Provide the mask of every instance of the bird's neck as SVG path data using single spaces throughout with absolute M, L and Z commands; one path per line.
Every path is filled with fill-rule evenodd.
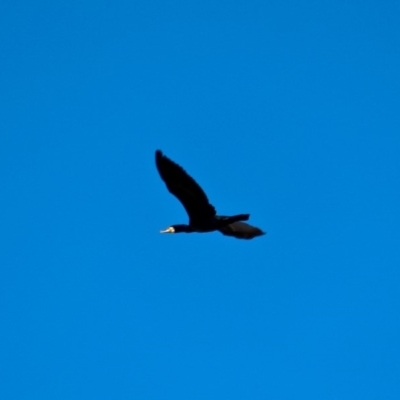
M 175 231 L 175 233 L 191 233 L 195 231 L 188 225 L 182 224 L 176 224 L 178 225 L 173 225 L 173 227 Z

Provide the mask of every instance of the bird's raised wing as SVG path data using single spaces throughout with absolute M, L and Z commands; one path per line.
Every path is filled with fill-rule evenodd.
M 239 221 L 240 222 L 235 222 L 224 227 L 219 229 L 220 232 L 225 235 L 234 237 L 240 239 L 249 239 L 266 234 L 260 229 L 243 222 Z
M 216 216 L 216 209 L 210 204 L 206 195 L 202 189 L 193 178 L 188 175 L 184 169 L 164 155 L 160 150 L 157 150 L 155 154 L 157 168 L 160 175 L 170 193 L 177 197 L 184 207 L 189 217 L 190 221 L 202 220 Z

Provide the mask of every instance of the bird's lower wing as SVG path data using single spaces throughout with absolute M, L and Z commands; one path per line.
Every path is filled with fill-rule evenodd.
M 227 236 L 231 236 L 240 239 L 251 239 L 255 237 L 260 236 L 266 234 L 261 229 L 239 221 L 240 222 L 235 222 L 224 227 L 218 230 L 223 234 Z

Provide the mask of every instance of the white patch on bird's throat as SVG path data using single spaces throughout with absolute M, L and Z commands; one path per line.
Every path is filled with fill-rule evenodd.
M 161 230 L 160 233 L 175 233 L 175 229 L 172 227 L 170 227 L 164 230 Z

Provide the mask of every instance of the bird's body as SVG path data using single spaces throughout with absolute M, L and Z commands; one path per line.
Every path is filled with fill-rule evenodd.
M 156 166 L 161 177 L 170 193 L 177 197 L 184 207 L 189 217 L 189 225 L 180 224 L 172 225 L 161 233 L 191 233 L 195 232 L 202 233 L 206 232 L 219 231 L 225 235 L 232 236 L 239 238 L 248 239 L 265 234 L 259 229 L 239 221 L 247 221 L 249 218 L 249 214 L 242 214 L 231 216 L 218 216 L 213 205 L 211 205 L 205 193 L 192 177 L 189 176 L 184 169 L 157 150 L 156 153 Z

